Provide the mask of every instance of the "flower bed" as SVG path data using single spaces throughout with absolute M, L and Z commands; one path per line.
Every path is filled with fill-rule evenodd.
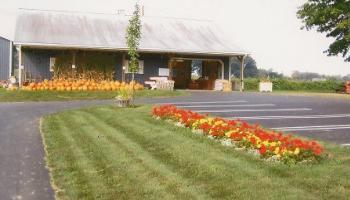
M 104 81 L 81 79 L 73 79 L 69 80 L 65 79 L 60 79 L 46 80 L 46 78 L 43 82 L 35 83 L 34 82 L 22 87 L 23 90 L 31 91 L 44 90 L 70 91 L 113 91 L 127 89 L 143 90 L 144 89 L 143 85 L 135 82 L 128 83 L 116 81 L 110 81 L 104 80 Z
M 173 105 L 163 105 L 154 107 L 152 111 L 153 117 L 174 123 L 178 126 L 188 127 L 195 133 L 206 135 L 210 138 L 220 141 L 223 145 L 232 146 L 238 149 L 244 149 L 268 160 L 287 163 L 307 162 L 318 161 L 323 157 L 323 147 L 318 142 L 314 141 L 305 140 L 281 133 L 264 129 L 258 125 L 252 125 L 240 120 L 227 120 L 220 118 L 215 118 L 204 115 L 188 110 L 179 109 Z

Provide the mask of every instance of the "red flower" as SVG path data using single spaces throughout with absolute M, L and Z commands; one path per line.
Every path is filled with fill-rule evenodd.
M 204 123 L 200 124 L 199 128 L 204 132 L 208 134 L 209 132 L 214 136 L 225 136 L 226 132 L 230 131 L 230 139 L 237 141 L 241 141 L 244 139 L 248 139 L 253 146 L 253 148 L 256 148 L 257 138 L 262 141 L 273 142 L 279 142 L 280 151 L 293 151 L 297 148 L 301 149 L 300 150 L 312 152 L 313 156 L 318 156 L 322 154 L 324 150 L 322 146 L 315 141 L 301 140 L 303 139 L 296 138 L 291 135 L 286 135 L 281 133 L 263 129 L 257 124 L 251 125 L 244 121 L 240 120 L 226 120 L 218 117 L 213 120 L 214 123 L 219 121 L 223 121 L 225 123 L 219 123 L 216 125 L 212 125 L 209 123 Z M 152 108 L 152 115 L 159 117 L 163 119 L 169 119 L 178 121 L 184 123 L 188 127 L 192 127 L 194 123 L 198 122 L 200 119 L 204 119 L 208 117 L 207 113 L 204 115 L 188 110 L 179 109 L 173 105 L 163 105 L 161 106 L 157 106 Z M 274 151 L 275 147 L 270 147 L 268 148 L 264 145 L 263 145 L 258 149 L 261 155 L 265 155 L 269 151 Z
M 255 137 L 251 137 L 250 140 L 250 141 L 254 146 L 256 144 L 256 140 Z
M 262 144 L 259 150 L 259 152 L 261 155 L 265 155 L 267 150 L 265 145 Z

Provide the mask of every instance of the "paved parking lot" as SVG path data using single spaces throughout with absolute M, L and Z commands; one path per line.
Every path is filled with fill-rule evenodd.
M 186 97 L 181 97 L 170 99 L 155 100 L 149 101 L 153 103 L 171 103 L 176 105 L 181 108 L 188 109 L 202 113 L 208 113 L 211 115 L 223 117 L 229 119 L 240 119 L 245 120 L 251 123 L 258 123 L 265 127 L 281 131 L 288 132 L 321 140 L 330 141 L 350 147 L 350 102 L 345 100 L 295 96 L 282 96 L 266 94 L 252 93 L 229 93 L 203 92 L 194 92 L 192 96 Z

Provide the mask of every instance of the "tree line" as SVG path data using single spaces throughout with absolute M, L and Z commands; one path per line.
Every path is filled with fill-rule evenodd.
M 247 78 L 271 79 L 282 78 L 286 78 L 295 80 L 299 80 L 303 81 L 304 80 L 327 80 L 331 79 L 334 80 L 345 81 L 350 80 L 350 74 L 344 76 L 336 75 L 326 75 L 313 72 L 306 72 L 294 71 L 290 77 L 285 76 L 283 73 L 275 72 L 272 68 L 268 69 L 258 68 L 257 63 L 252 56 L 247 56 L 244 63 L 245 67 L 244 72 L 244 77 Z M 233 59 L 231 65 L 231 70 L 232 78 L 239 78 L 240 76 L 240 61 L 237 59 Z

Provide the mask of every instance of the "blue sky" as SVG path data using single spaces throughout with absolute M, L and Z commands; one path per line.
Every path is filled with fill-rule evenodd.
M 258 63 L 258 67 L 267 69 L 272 68 L 277 71 L 289 74 L 294 70 L 313 72 L 332 75 L 343 75 L 350 74 L 350 63 L 345 63 L 341 57 L 328 57 L 323 52 L 332 40 L 324 35 L 313 31 L 300 30 L 302 24 L 296 17 L 296 13 L 297 9 L 305 0 L 193 0 L 139 0 L 140 4 L 144 5 L 145 9 L 145 15 L 156 16 L 165 16 L 214 20 L 223 29 L 225 33 L 232 37 L 237 44 L 251 53 Z M 0 35 L 4 36 L 8 38 L 13 38 L 16 10 L 19 8 L 31 8 L 40 9 L 63 10 L 115 13 L 119 9 L 125 9 L 127 13 L 131 12 L 134 4 L 137 1 L 131 0 L 31 0 L 2 0 L 2 5 L 0 9 Z

